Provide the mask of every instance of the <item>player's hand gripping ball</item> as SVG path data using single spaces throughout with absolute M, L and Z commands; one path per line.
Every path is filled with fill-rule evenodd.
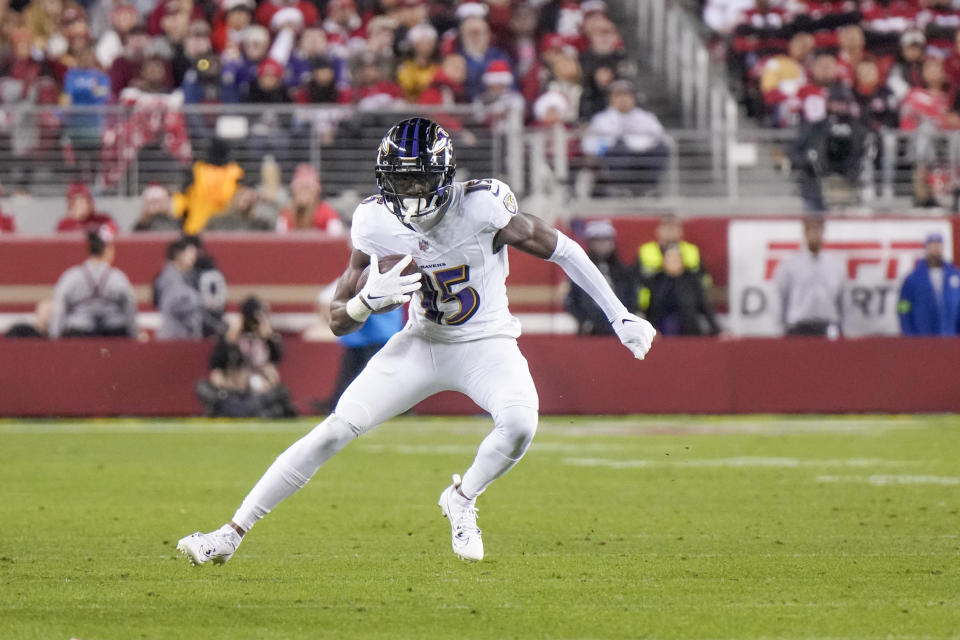
M 370 265 L 362 271 L 357 283 L 355 292 L 374 313 L 385 313 L 400 307 L 408 301 L 412 293 L 420 288 L 421 271 L 410 256 L 394 254 L 381 257 L 375 255 L 371 256 Z M 370 279 L 372 269 L 377 269 L 377 275 Z

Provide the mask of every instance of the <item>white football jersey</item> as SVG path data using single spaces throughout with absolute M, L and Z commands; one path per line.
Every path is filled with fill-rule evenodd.
M 415 331 L 429 338 L 445 342 L 460 342 L 495 336 L 519 337 L 521 323 L 509 313 L 505 282 L 509 270 L 506 246 L 497 253 L 493 253 L 493 238 L 518 212 L 516 197 L 506 184 L 493 178 L 454 183 L 451 203 L 443 217 L 432 229 L 423 233 L 407 228 L 384 204 L 381 196 L 367 197 L 355 210 L 351 230 L 353 247 L 369 255 L 385 256 L 394 254 L 411 255 L 424 274 L 421 290 L 416 293 L 410 303 L 407 329 Z

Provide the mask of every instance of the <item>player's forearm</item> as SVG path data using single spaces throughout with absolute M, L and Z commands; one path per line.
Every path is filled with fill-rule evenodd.
M 628 314 L 628 310 L 612 289 L 603 275 L 581 247 L 562 233 L 557 232 L 556 248 L 549 260 L 559 265 L 573 282 L 586 292 L 597 304 L 611 322 L 618 317 Z
M 330 328 L 333 334 L 337 336 L 342 336 L 353 332 L 359 329 L 365 323 L 366 317 L 360 318 L 360 314 L 356 308 L 356 302 L 335 300 L 331 305 L 330 318 Z M 351 310 L 348 313 L 348 304 Z

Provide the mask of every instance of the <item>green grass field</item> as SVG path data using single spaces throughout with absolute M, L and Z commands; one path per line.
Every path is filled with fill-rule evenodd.
M 478 501 L 488 559 L 472 565 L 455 559 L 436 500 L 452 472 L 463 472 L 489 425 L 482 419 L 398 418 L 358 441 L 328 463 L 305 489 L 281 506 L 251 532 L 232 561 L 223 567 L 192 568 L 173 548 L 179 536 L 220 526 L 278 452 L 313 425 L 311 421 L 266 424 L 188 421 L 0 422 L 0 639 L 488 638 L 960 638 L 960 417 L 546 418 L 525 460 Z

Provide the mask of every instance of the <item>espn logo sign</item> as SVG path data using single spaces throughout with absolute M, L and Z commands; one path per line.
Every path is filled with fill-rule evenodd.
M 847 277 L 852 281 L 858 280 L 862 268 L 880 266 L 886 280 L 896 280 L 911 270 L 917 257 L 923 250 L 923 244 L 920 240 L 869 240 L 859 241 L 825 242 L 823 247 L 824 251 L 843 253 L 842 259 L 846 263 Z M 771 241 L 767 243 L 764 278 L 770 280 L 781 260 L 801 249 L 801 242 L 789 242 Z
M 938 220 L 827 220 L 823 251 L 843 262 L 848 280 L 843 299 L 843 331 L 846 336 L 896 334 L 900 331 L 896 308 L 900 285 L 923 252 L 923 238 L 930 233 L 941 233 L 945 239 L 944 255 L 952 256 L 951 229 L 949 221 Z M 730 278 L 730 321 L 732 330 L 743 335 L 779 335 L 783 332 L 780 294 L 773 278 L 779 263 L 803 248 L 803 230 L 800 220 L 751 221 L 731 221 L 728 231 Z

